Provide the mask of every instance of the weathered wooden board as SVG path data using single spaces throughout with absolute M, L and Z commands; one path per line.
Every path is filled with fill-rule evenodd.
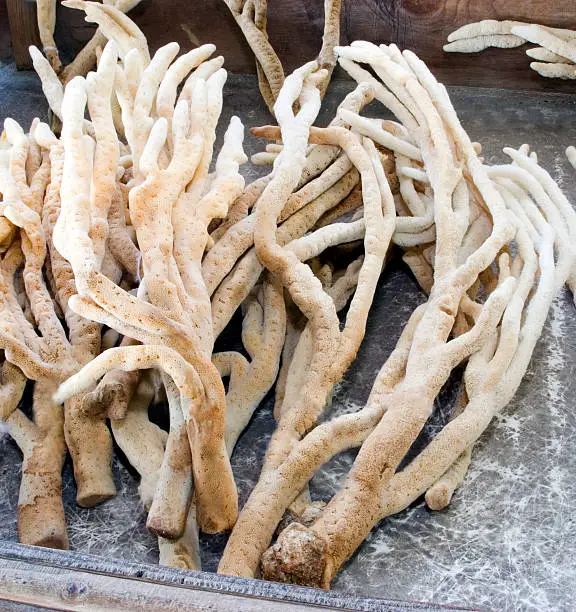
M 0 0 L 2 7 L 0 10 L 0 40 L 2 56 L 6 55 L 6 47 L 8 42 L 16 60 L 18 67 L 31 67 L 31 62 L 28 53 L 28 46 L 32 44 L 37 45 L 39 41 L 38 30 L 36 20 L 36 3 L 32 0 Z M 7 35 L 8 31 L 10 34 L 9 40 Z
M 378 42 L 396 42 L 400 47 L 415 50 L 445 83 L 497 87 L 573 91 L 574 83 L 545 80 L 529 69 L 529 60 L 524 52 L 526 47 L 510 50 L 490 50 L 479 54 L 467 55 L 443 53 L 442 47 L 448 34 L 460 25 L 485 18 L 503 19 L 512 18 L 562 27 L 576 27 L 576 2 L 572 0 L 344 0 L 342 15 L 342 42 L 347 43 L 358 38 Z M 207 42 L 214 42 L 225 57 L 228 70 L 239 73 L 253 73 L 254 67 L 252 54 L 223 0 L 143 0 L 130 14 L 149 38 L 153 48 L 176 39 L 184 49 Z M 314 57 L 320 48 L 323 20 L 323 0 L 270 0 L 268 4 L 268 26 L 270 39 L 288 70 Z M 56 38 L 65 58 L 71 58 L 91 36 L 94 26 L 84 23 L 81 12 L 59 6 Z M 33 35 L 29 28 L 19 34 L 13 44 L 19 66 L 27 65 L 27 46 L 31 41 L 25 39 Z M 8 5 L 34 5 L 30 0 L 7 0 Z
M 10 33 L 8 25 L 8 18 L 6 0 L 0 0 L 0 60 L 8 60 L 11 55 Z
M 41 609 L 121 612 L 128 610 L 143 612 L 205 612 L 212 609 L 227 612 L 261 612 L 265 610 L 288 612 L 355 610 L 359 612 L 442 612 L 449 609 L 453 612 L 463 612 L 473 609 L 423 603 L 392 601 L 377 598 L 349 596 L 339 593 L 276 583 L 141 564 L 125 563 L 94 556 L 18 545 L 0 541 L 0 610 L 20 610 L 24 605 L 26 612 Z

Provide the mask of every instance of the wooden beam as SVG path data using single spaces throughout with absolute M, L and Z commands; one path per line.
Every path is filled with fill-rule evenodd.
M 381 43 L 395 42 L 402 48 L 412 49 L 425 61 L 439 78 L 448 84 L 470 85 L 519 89 L 574 91 L 574 83 L 542 78 L 529 68 L 530 59 L 525 55 L 526 46 L 509 50 L 493 49 L 477 54 L 446 54 L 442 48 L 449 33 L 463 24 L 482 19 L 515 19 L 568 28 L 576 28 L 576 1 L 566 0 L 343 0 L 341 38 L 342 45 L 358 39 Z M 223 0 L 143 0 L 129 15 L 147 36 L 152 50 L 170 41 L 179 41 L 182 50 L 187 50 L 199 44 L 212 42 L 226 59 L 225 68 L 236 73 L 253 73 L 255 69 L 253 54 Z M 268 26 L 269 38 L 288 72 L 317 55 L 321 45 L 323 21 L 323 0 L 268 0 Z M 56 38 L 63 57 L 73 57 L 90 36 L 93 26 L 84 22 L 82 12 L 59 6 Z M 335 78 L 343 77 L 342 72 L 336 71 Z
M 574 92 L 574 83 L 542 78 L 529 68 L 530 60 L 524 52 L 530 45 L 508 50 L 492 49 L 476 54 L 445 53 L 442 49 L 448 34 L 460 25 L 482 19 L 515 19 L 566 28 L 576 28 L 576 1 L 567 0 L 343 0 L 341 39 L 343 45 L 359 38 L 378 43 L 396 42 L 401 48 L 411 48 L 427 63 L 439 79 L 448 84 Z M 226 69 L 236 73 L 254 73 L 254 56 L 223 0 L 143 0 L 129 14 L 147 36 L 152 50 L 170 41 L 178 41 L 183 51 L 200 44 L 212 41 L 226 58 Z M 323 23 L 323 0 L 268 0 L 268 26 L 269 38 L 288 72 L 315 56 L 320 49 Z M 30 67 L 27 48 L 38 41 L 34 0 L 6 0 L 17 67 Z M 59 5 L 57 14 L 56 41 L 65 64 L 71 60 L 92 35 L 95 25 L 85 23 L 83 12 Z M 337 70 L 334 78 L 341 78 L 344 74 Z
M 12 54 L 11 47 L 11 40 L 7 14 L 6 0 L 0 0 L 0 60 L 9 60 Z
M 17 68 L 22 69 L 27 69 L 32 68 L 32 63 L 29 55 L 28 48 L 31 44 L 39 45 L 40 41 L 38 32 L 36 14 L 36 3 L 32 0 L 6 0 L 6 5 L 13 51 Z

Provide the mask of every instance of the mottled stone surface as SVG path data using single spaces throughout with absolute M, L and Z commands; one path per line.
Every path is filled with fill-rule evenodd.
M 573 406 L 576 395 L 574 360 L 576 353 L 576 325 L 572 299 L 565 290 L 555 302 L 529 371 L 514 400 L 487 431 L 476 448 L 468 477 L 447 511 L 432 513 L 421 503 L 379 525 L 337 577 L 332 588 L 353 594 L 511 610 L 571 610 L 576 597 L 575 484 L 576 417 Z M 487 163 L 504 162 L 501 147 L 531 142 L 540 160 L 573 198 L 576 176 L 562 154 L 567 144 L 576 143 L 575 115 L 576 96 L 462 89 L 450 90 L 457 110 L 472 138 L 482 142 Z M 156 562 L 156 541 L 144 528 L 145 515 L 137 497 L 137 483 L 123 463 L 114 462 L 119 495 L 96 509 L 85 510 L 75 506 L 71 466 L 67 463 L 64 476 L 66 506 L 71 546 L 76 550 L 134 562 Z M 354 411 L 364 404 L 377 371 L 387 357 L 412 310 L 424 298 L 405 268 L 393 261 L 380 280 L 365 339 L 357 359 L 335 391 L 331 415 Z M 233 460 L 242 504 L 255 483 L 273 424 L 271 416 L 272 397 L 267 397 L 239 442 Z M 0 441 L 0 540 L 16 540 L 16 510 L 20 463 L 19 451 L 6 435 Z M 10 67 L 0 69 L 1 112 L 28 121 L 42 110 L 39 88 L 30 75 L 14 74 Z M 225 97 L 225 117 L 237 113 L 249 127 L 270 121 L 252 78 L 233 77 Z M 317 499 L 328 499 L 342 481 L 353 460 L 354 453 L 346 453 L 333 459 L 312 481 L 312 496 Z M 214 571 L 227 536 L 201 536 L 203 568 Z M 421 442 L 441 425 L 447 414 L 453 389 L 447 388 L 442 395 Z M 324 123 L 349 87 L 339 82 L 323 105 Z M 251 153 L 263 147 L 249 137 L 246 150 Z M 379 112 L 373 104 L 369 112 Z

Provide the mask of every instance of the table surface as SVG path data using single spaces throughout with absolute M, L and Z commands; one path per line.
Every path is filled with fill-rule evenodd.
M 576 418 L 572 408 L 576 392 L 576 321 L 571 297 L 565 289 L 554 303 L 525 380 L 511 403 L 488 429 L 474 451 L 472 464 L 465 482 L 445 512 L 430 512 L 422 502 L 378 525 L 333 582 L 333 589 L 342 593 L 482 608 L 516 610 L 570 609 L 576 596 L 576 543 L 573 536 L 575 524 Z M 576 187 L 576 173 L 563 157 L 566 146 L 576 142 L 576 96 L 565 94 L 540 94 L 470 88 L 450 88 L 453 103 L 470 136 L 482 144 L 486 163 L 506 162 L 502 147 L 530 143 L 540 159 L 571 199 Z M 64 493 L 71 549 L 133 563 L 156 563 L 156 539 L 145 529 L 145 513 L 139 502 L 134 474 L 117 458 L 114 467 L 118 496 L 90 511 L 77 506 L 70 462 L 64 468 Z M 356 410 L 365 403 L 376 373 L 389 354 L 412 310 L 425 299 L 405 267 L 393 260 L 381 277 L 359 355 L 335 391 L 330 416 Z M 272 397 L 266 398 L 238 445 L 232 460 L 242 505 L 255 482 L 273 425 L 271 414 Z M 11 65 L 0 65 L 0 117 L 11 116 L 26 124 L 36 115 L 45 116 L 45 103 L 34 74 L 16 73 Z M 20 453 L 8 435 L 0 436 L 0 543 L 16 541 L 16 514 L 20 469 Z M 231 76 L 225 90 L 222 127 L 234 113 L 249 127 L 272 122 L 260 98 L 254 77 Z M 311 482 L 312 497 L 326 500 L 337 490 L 352 462 L 355 453 L 345 453 L 332 460 Z M 455 385 L 447 385 L 417 445 L 425 444 L 446 419 Z M 201 536 L 202 569 L 214 572 L 227 536 Z M 338 81 L 326 97 L 318 124 L 325 124 L 352 84 Z M 262 149 L 263 144 L 247 135 L 245 148 L 249 154 Z M 382 115 L 381 107 L 372 104 L 366 114 Z M 263 170 L 246 165 L 249 179 Z M 219 342 L 228 347 L 232 333 Z

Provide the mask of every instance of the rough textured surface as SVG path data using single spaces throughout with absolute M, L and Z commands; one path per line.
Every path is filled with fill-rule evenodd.
M 377 527 L 336 579 L 332 588 L 354 594 L 512 610 L 569 609 L 576 595 L 576 545 L 573 537 L 576 496 L 573 475 L 576 470 L 576 416 L 571 406 L 576 395 L 575 359 L 576 353 L 576 321 L 572 299 L 565 291 L 556 301 L 527 376 L 513 402 L 484 435 L 475 450 L 469 475 L 446 512 L 429 512 L 422 502 Z M 543 164 L 561 184 L 570 198 L 576 192 L 576 174 L 564 157 L 565 146 L 576 142 L 576 95 L 531 94 L 459 88 L 450 90 L 456 109 L 471 136 L 482 143 L 487 162 L 503 161 L 502 146 L 531 143 Z M 137 482 L 119 460 L 114 467 L 119 496 L 92 510 L 77 508 L 70 465 L 65 470 L 65 500 L 72 549 L 127 561 L 154 563 L 157 558 L 156 541 L 144 528 L 145 515 L 138 501 Z M 424 298 L 403 266 L 393 262 L 382 276 L 358 358 L 335 391 L 331 414 L 353 411 L 365 401 L 378 368 L 387 357 L 411 311 Z M 273 397 L 268 396 L 239 442 L 232 463 L 237 478 L 241 505 L 255 483 L 272 427 Z M 19 453 L 9 438 L 0 436 L 0 539 L 16 541 L 16 510 L 20 463 Z M 28 121 L 43 109 L 40 88 L 29 75 L 12 73 L 11 67 L 0 69 L 2 89 L 1 114 Z M 223 126 L 232 113 L 240 115 L 248 128 L 271 121 L 257 90 L 255 79 L 233 76 L 225 92 Z M 312 482 L 313 499 L 328 499 L 352 464 L 352 452 L 334 458 Z M 226 536 L 201 536 L 203 569 L 214 571 Z M 445 418 L 454 390 L 448 387 L 418 444 L 423 444 Z M 321 123 L 325 124 L 350 84 L 337 82 L 325 100 Z M 263 149 L 263 145 L 247 137 L 247 154 Z M 248 180 L 264 170 L 254 167 Z M 217 346 L 231 348 L 225 337 Z
M 284 583 L 306 584 L 317 588 L 321 588 L 320 580 L 315 584 L 315 577 L 323 576 L 325 565 L 323 558 L 327 544 L 322 539 L 307 532 L 304 526 L 298 523 L 294 522 L 279 535 L 277 543 L 264 552 L 262 556 L 262 575 L 271 580 Z M 300 560 L 304 554 L 307 562 L 304 563 Z M 299 534 L 300 538 L 294 538 L 292 534 Z
M 0 98 L 0 118 L 3 123 L 5 117 L 11 116 L 24 126 L 28 126 L 34 117 L 38 115 L 41 120 L 47 120 L 47 106 L 38 77 L 34 71 L 17 71 L 12 63 L 0 62 L 0 90 L 2 94 Z

